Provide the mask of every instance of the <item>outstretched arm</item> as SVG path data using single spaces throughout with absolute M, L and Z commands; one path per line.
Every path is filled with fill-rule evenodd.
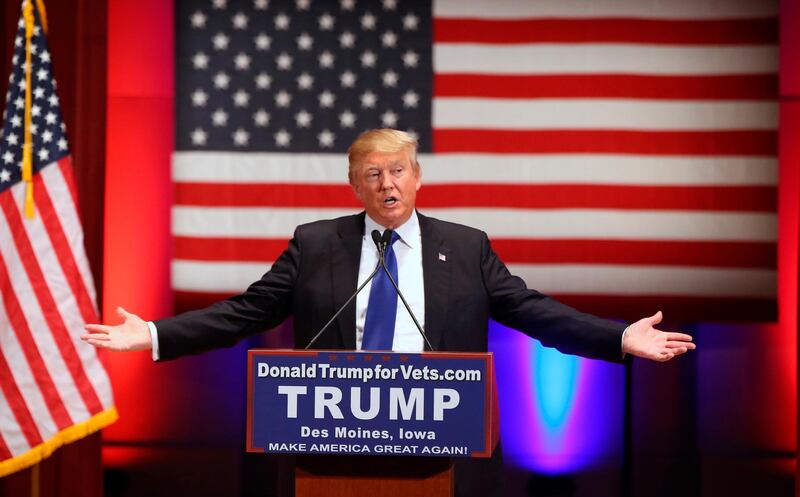
M 117 314 L 124 319 L 121 324 L 114 326 L 95 324 L 89 324 L 85 325 L 86 333 L 80 337 L 85 342 L 99 348 L 103 348 L 115 351 L 129 351 L 148 350 L 152 348 L 151 337 L 147 323 L 136 315 L 128 312 L 121 307 L 117 307 Z
M 696 348 L 691 336 L 683 333 L 671 332 L 666 332 L 656 329 L 654 326 L 662 321 L 662 314 L 659 310 L 654 316 L 644 318 L 632 324 L 628 328 L 623 340 L 623 353 L 639 357 L 663 362 Z

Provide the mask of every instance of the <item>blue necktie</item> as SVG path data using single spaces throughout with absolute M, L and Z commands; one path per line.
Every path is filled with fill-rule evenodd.
M 397 307 L 397 293 L 385 272 L 381 269 L 372 281 L 368 305 L 361 350 L 392 350 Z M 391 240 L 385 254 L 385 263 L 394 280 L 399 284 L 398 277 L 397 260 L 393 248 L 394 243 L 399 239 L 399 235 L 394 231 Z

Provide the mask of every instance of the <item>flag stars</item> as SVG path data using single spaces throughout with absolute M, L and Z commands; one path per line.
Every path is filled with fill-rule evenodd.
M 319 55 L 318 60 L 321 68 L 332 68 L 334 64 L 335 57 L 332 53 L 328 51 L 324 51 Z
M 67 143 L 66 139 L 62 137 L 62 139 L 61 137 L 57 143 L 57 145 L 59 150 L 67 150 Z
M 51 142 L 53 137 L 53 133 L 49 130 L 45 130 L 42 134 L 42 139 L 43 143 L 47 143 Z
M 239 146 L 246 146 L 249 141 L 249 133 L 242 128 L 237 128 L 232 134 L 234 145 Z
M 279 70 L 287 70 L 291 69 L 292 64 L 293 60 L 291 56 L 286 52 L 282 52 L 276 59 L 276 64 Z
M 202 52 L 197 52 L 192 58 L 192 62 L 195 69 L 206 69 L 208 66 L 209 58 L 206 54 Z
M 208 98 L 208 94 L 201 89 L 196 89 L 191 95 L 192 105 L 195 107 L 203 107 L 206 105 Z
M 24 99 L 20 97 L 19 96 L 16 100 L 15 98 L 14 104 L 17 109 L 23 109 L 25 104 L 24 101 Z
M 396 9 L 397 5 L 397 1 L 395 0 L 382 0 L 383 8 L 386 10 L 392 11 Z
M 14 157 L 14 156 L 11 152 L 7 151 L 3 154 L 2 159 L 5 164 L 9 164 L 13 163 Z
M 325 108 L 332 108 L 335 102 L 335 95 L 331 92 L 328 89 L 319 94 L 318 99 L 320 107 Z
M 270 114 L 263 109 L 259 109 L 253 114 L 253 118 L 254 124 L 258 127 L 264 127 L 268 126 L 270 119 Z
M 415 52 L 410 50 L 405 52 L 402 56 L 403 64 L 409 68 L 413 68 L 417 67 L 419 60 L 419 55 Z
M 275 16 L 274 21 L 275 29 L 283 31 L 288 30 L 290 23 L 290 17 L 283 13 L 279 13 L 279 14 Z
M 381 77 L 384 86 L 389 87 L 395 87 L 399 79 L 399 75 L 394 71 L 390 69 L 384 72 Z
M 403 94 L 402 98 L 404 107 L 409 108 L 417 108 L 419 100 L 419 95 L 413 91 L 409 90 Z
M 245 70 L 249 69 L 251 61 L 251 57 L 244 53 L 238 53 L 234 59 L 234 63 L 237 70 Z
M 41 161 L 45 161 L 49 159 L 49 153 L 48 149 L 44 148 L 43 148 L 38 151 L 38 159 Z
M 353 11 L 355 7 L 355 0 L 340 0 L 340 6 L 343 11 Z
M 213 8 L 219 10 L 224 9 L 226 8 L 227 0 L 212 0 L 213 6 Z
M 32 92 L 35 99 L 41 99 L 43 98 L 45 94 L 45 90 L 41 87 L 37 87 Z
M 11 172 L 4 168 L 0 171 L 0 182 L 9 182 L 11 177 Z
M 306 128 L 310 126 L 312 119 L 312 115 L 305 110 L 300 110 L 295 116 L 295 120 L 298 127 Z
M 347 70 L 341 74 L 339 78 L 342 86 L 346 88 L 351 88 L 355 86 L 356 78 L 357 80 L 356 74 L 349 70 Z
M 48 102 L 50 106 L 55 107 L 59 105 L 59 100 L 57 96 L 56 96 L 54 92 L 49 98 L 48 96 Z
M 375 29 L 377 20 L 375 16 L 369 12 L 367 12 L 360 18 L 360 22 L 363 30 L 367 31 Z
M 33 104 L 31 108 L 31 116 L 33 117 L 37 117 L 41 115 L 41 107 L 37 105 Z
M 367 90 L 367 91 L 363 93 L 360 97 L 361 104 L 363 108 L 374 108 L 377 102 L 377 95 L 371 91 Z
M 311 49 L 313 45 L 313 38 L 309 34 L 304 32 L 296 40 L 299 50 L 307 51 Z
M 402 18 L 403 29 L 407 30 L 412 31 L 417 29 L 419 24 L 419 19 L 414 13 L 409 13 Z
M 257 74 L 255 78 L 256 89 L 269 89 L 271 85 L 272 80 L 270 76 L 264 72 L 260 72 L 262 73 Z
M 275 142 L 278 147 L 288 147 L 291 141 L 291 134 L 286 131 L 285 129 L 281 129 L 276 133 L 274 135 Z
M 224 72 L 220 71 L 213 77 L 214 86 L 219 89 L 227 89 L 229 85 L 230 81 L 230 77 Z
M 384 33 L 381 37 L 381 41 L 383 45 L 388 48 L 394 48 L 397 44 L 398 37 L 395 33 L 390 30 Z
M 228 48 L 230 41 L 230 39 L 225 33 L 219 32 L 212 39 L 212 44 L 216 50 L 224 50 Z
M 212 124 L 217 127 L 223 127 L 227 125 L 228 119 L 228 114 L 222 109 L 218 109 L 212 113 Z
M 309 10 L 311 2 L 310 0 L 296 0 L 295 3 L 297 10 L 304 11 L 305 11 Z
M 264 33 L 260 33 L 254 38 L 254 42 L 257 50 L 264 51 L 269 50 L 271 43 L 271 38 Z
M 325 148 L 329 148 L 333 146 L 335 140 L 335 136 L 329 129 L 325 129 L 317 135 L 318 140 L 321 147 Z
M 286 108 L 290 105 L 292 97 L 287 91 L 281 89 L 275 96 L 276 107 Z
M 325 31 L 329 31 L 333 29 L 335 21 L 334 17 L 328 13 L 324 13 L 323 15 L 318 18 L 318 22 L 320 30 Z
M 242 12 L 237 12 L 232 18 L 232 24 L 234 28 L 238 30 L 242 30 L 246 29 L 248 24 L 249 18 Z
M 247 92 L 242 89 L 239 89 L 234 93 L 233 98 L 234 105 L 237 107 L 245 107 L 249 105 L 250 96 Z
M 52 112 L 48 112 L 45 116 L 45 120 L 46 124 L 51 125 L 55 124 L 57 116 Z
M 352 111 L 346 110 L 339 115 L 340 126 L 344 128 L 353 128 L 355 124 L 356 120 L 356 116 Z
M 15 115 L 10 118 L 10 121 L 12 125 L 12 127 L 21 127 L 22 123 L 22 120 L 20 116 L 16 115 Z
M 50 53 L 46 50 L 40 54 L 40 58 L 43 63 L 49 63 L 50 61 Z
M 377 61 L 377 57 L 375 53 L 369 50 L 365 50 L 360 57 L 361 65 L 366 68 L 370 68 L 375 67 L 376 61 Z
M 193 144 L 201 146 L 206 144 L 208 136 L 206 132 L 201 128 L 197 128 L 193 130 L 190 137 Z
M 297 79 L 297 84 L 299 89 L 304 90 L 309 90 L 312 88 L 314 79 L 308 72 L 303 72 Z
M 339 37 L 339 43 L 342 48 L 353 48 L 355 45 L 356 37 L 352 32 L 348 31 L 344 31 Z
M 254 6 L 256 10 L 266 10 L 268 7 L 268 0 L 254 0 Z
M 386 127 L 392 128 L 397 125 L 398 117 L 396 113 L 391 110 L 388 110 L 382 114 L 381 117 L 382 124 Z
M 199 10 L 195 12 L 190 16 L 190 21 L 193 28 L 204 28 L 207 20 L 207 16 L 203 12 Z

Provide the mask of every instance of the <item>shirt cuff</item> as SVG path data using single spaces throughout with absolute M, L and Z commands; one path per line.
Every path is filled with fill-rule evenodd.
M 159 347 L 157 329 L 155 325 L 151 320 L 147 322 L 151 338 L 151 342 L 152 346 L 151 348 L 152 354 L 152 359 L 154 362 L 159 360 L 160 356 L 159 351 Z
M 625 336 L 628 331 L 630 327 L 630 326 L 626 327 L 622 334 L 620 346 L 621 348 L 621 354 L 623 359 L 625 358 L 626 354 L 624 350 L 624 342 Z

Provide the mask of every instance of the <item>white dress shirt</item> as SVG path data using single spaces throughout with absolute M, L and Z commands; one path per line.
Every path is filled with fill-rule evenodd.
M 398 269 L 397 284 L 424 330 L 424 314 L 425 310 L 422 259 L 421 233 L 417 215 L 414 210 L 409 220 L 393 231 L 400 236 L 393 246 L 397 261 Z M 398 296 L 394 338 L 392 347 L 392 351 L 419 352 L 424 350 L 424 341 L 400 298 Z M 365 228 L 360 259 L 358 281 L 359 286 L 372 273 L 379 260 L 377 250 L 371 235 L 373 229 L 382 233 L 385 229 L 367 215 L 365 219 Z M 356 349 L 361 349 L 371 286 L 371 282 L 358 295 L 356 301 Z

